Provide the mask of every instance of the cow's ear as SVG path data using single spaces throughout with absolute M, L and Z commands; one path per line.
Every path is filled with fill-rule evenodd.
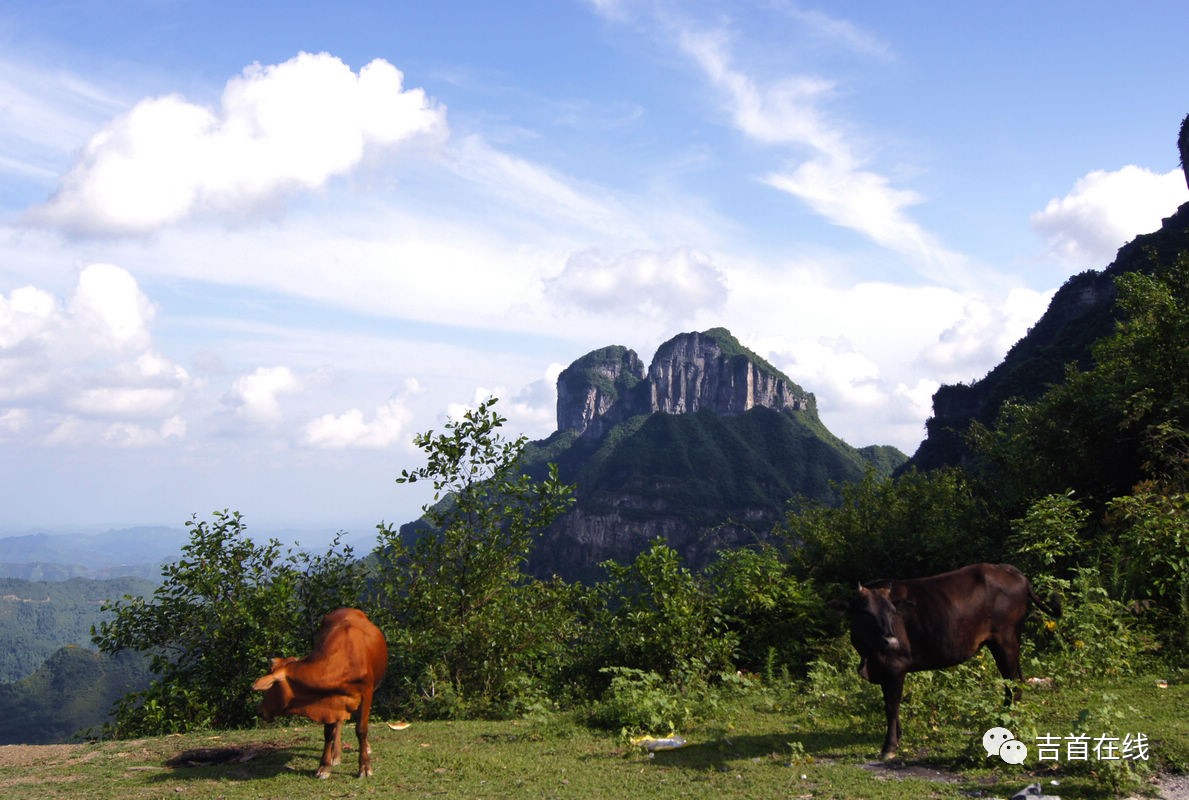
M 272 687 L 277 682 L 278 678 L 276 675 L 270 673 L 256 680 L 252 685 L 252 689 L 255 691 L 265 691 Z
M 916 605 L 915 601 L 909 598 L 902 598 L 895 601 L 895 605 L 898 610 L 903 612 L 909 610 L 914 609 Z

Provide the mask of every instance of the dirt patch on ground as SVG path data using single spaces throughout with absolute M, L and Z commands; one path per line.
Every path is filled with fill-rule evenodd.
M 893 760 L 886 762 L 880 761 L 863 763 L 862 768 L 883 778 L 918 778 L 935 782 L 954 783 L 964 780 L 959 775 L 920 764 L 906 764 L 898 760 Z
M 8 745 L 0 746 L 0 767 L 15 767 L 37 765 L 60 764 L 78 761 L 87 755 L 88 746 L 80 744 L 64 744 L 62 745 Z
M 1189 775 L 1165 773 L 1157 776 L 1154 785 L 1158 792 L 1157 797 L 1163 800 L 1189 800 Z M 1150 800 L 1150 798 L 1129 798 L 1129 800 Z
M 920 764 L 907 764 L 897 761 L 890 762 L 869 762 L 862 765 L 864 769 L 886 779 L 907 778 L 917 778 L 940 783 L 958 783 L 964 780 L 960 775 Z M 1152 787 L 1157 793 L 1153 796 L 1161 800 L 1189 800 L 1189 775 L 1183 774 L 1162 773 L 1155 776 L 1151 782 Z M 1142 796 L 1134 794 L 1126 800 L 1154 800 L 1152 795 Z M 1060 797 L 1060 787 L 1053 787 L 1051 792 Z

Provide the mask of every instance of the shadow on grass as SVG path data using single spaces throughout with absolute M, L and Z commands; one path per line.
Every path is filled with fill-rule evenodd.
M 224 780 L 241 781 L 266 779 L 289 773 L 314 775 L 322 755 L 322 746 L 320 742 L 312 744 L 302 738 L 228 746 L 191 748 L 173 755 L 163 763 L 167 770 L 152 776 L 152 782 L 165 783 L 194 780 Z M 356 770 L 353 758 L 354 750 L 344 749 L 343 764 L 335 769 L 347 769 L 353 776 Z M 309 770 L 295 770 L 290 763 L 296 759 L 309 762 Z
M 776 733 L 759 735 L 727 736 L 712 741 L 687 745 L 679 749 L 655 753 L 652 760 L 659 764 L 696 769 L 726 769 L 731 762 L 744 760 L 769 759 L 781 763 L 807 758 L 827 762 L 862 759 L 861 752 L 870 749 L 873 754 L 879 749 L 874 740 L 869 741 L 849 730 L 819 731 L 818 732 Z

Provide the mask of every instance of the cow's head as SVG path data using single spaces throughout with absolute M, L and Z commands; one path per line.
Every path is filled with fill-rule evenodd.
M 861 657 L 860 672 L 867 679 L 867 666 L 870 659 L 884 660 L 907 656 L 909 645 L 902 614 L 913 606 L 910 600 L 893 600 L 890 587 L 869 588 L 859 585 L 857 592 L 844 601 L 832 603 L 833 607 L 845 610 L 850 617 L 851 640 Z
M 265 721 L 270 721 L 274 718 L 286 712 L 293 697 L 293 692 L 291 688 L 284 667 L 298 659 L 294 657 L 271 658 L 269 673 L 256 680 L 252 685 L 252 690 L 264 692 L 258 711 Z

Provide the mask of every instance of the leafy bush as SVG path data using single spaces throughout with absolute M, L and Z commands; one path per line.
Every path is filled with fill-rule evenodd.
M 1142 608 L 1149 607 L 1153 617 L 1152 626 L 1175 654 L 1189 650 L 1189 629 L 1184 623 L 1189 617 L 1189 495 L 1160 491 L 1158 486 L 1146 484 L 1133 495 L 1114 499 L 1108 506 L 1108 520 L 1118 536 L 1118 563 L 1129 596 Z
M 1082 675 L 1112 676 L 1133 674 L 1143 658 L 1152 653 L 1152 643 L 1137 627 L 1135 614 L 1122 602 L 1113 598 L 1104 586 L 1098 569 L 1089 567 L 1080 567 L 1067 584 L 1063 615 L 1054 625 L 1054 635 L 1046 654 L 1052 669 L 1063 677 Z
M 733 655 L 738 639 L 728 628 L 716 599 L 694 573 L 682 566 L 679 554 L 658 539 L 629 566 L 608 562 L 603 565 L 609 574 L 607 580 L 593 586 L 586 604 L 586 663 L 596 670 L 603 666 L 622 667 L 653 673 L 682 689 L 706 683 L 722 672 L 734 672 Z
M 967 477 L 960 469 L 945 469 L 927 473 L 909 472 L 892 480 L 881 479 L 869 472 L 862 481 L 840 487 L 842 500 L 837 507 L 805 502 L 789 511 L 781 531 L 795 547 L 791 555 L 799 572 L 821 586 L 838 585 L 853 587 L 856 583 L 882 577 L 920 577 L 995 557 L 999 547 L 988 531 L 988 518 L 983 504 Z
M 545 479 L 535 482 L 518 466 L 526 439 L 507 440 L 497 430 L 507 421 L 493 410 L 494 398 L 446 424 L 445 434 L 419 433 L 414 442 L 426 453 L 427 465 L 411 472 L 403 471 L 397 483 L 432 481 L 435 504 L 424 507 L 424 530 L 406 537 L 390 526 L 381 526 L 373 604 L 376 617 L 389 636 L 393 658 L 392 672 L 405 677 L 383 689 L 399 707 L 428 716 L 499 716 L 513 713 L 535 694 L 543 694 L 572 636 L 571 590 L 562 583 L 539 583 L 521 571 L 536 535 L 571 503 L 571 487 L 561 484 L 552 464 Z
M 737 668 L 773 677 L 784 669 L 801 674 L 809 661 L 816 643 L 822 639 L 830 619 L 825 612 L 825 604 L 813 588 L 793 575 L 789 565 L 775 547 L 769 545 L 753 549 L 722 551 L 706 573 L 706 582 L 725 621 L 726 630 L 738 640 L 734 663 Z
M 628 733 L 663 733 L 678 730 L 693 720 L 695 716 L 689 702 L 689 696 L 657 673 L 628 667 L 608 667 L 604 671 L 610 678 L 610 684 L 599 702 L 595 704 L 591 719 L 594 724 L 605 728 L 620 729 Z
M 189 520 L 190 540 L 182 549 L 181 559 L 163 567 L 162 582 L 150 598 L 129 596 L 104 603 L 103 610 L 113 616 L 92 630 L 94 643 L 104 654 L 130 650 L 149 654 L 151 671 L 158 676 L 146 690 L 128 695 L 118 704 L 110 734 L 120 736 L 152 735 L 212 727 L 241 727 L 254 721 L 257 696 L 249 686 L 266 670 L 269 657 L 308 653 L 316 626 L 310 624 L 351 596 L 358 596 L 359 572 L 344 567 L 351 555 L 332 551 L 322 558 L 290 553 L 284 556 L 276 539 L 259 545 L 249 539 L 240 513 L 216 512 L 212 522 Z

